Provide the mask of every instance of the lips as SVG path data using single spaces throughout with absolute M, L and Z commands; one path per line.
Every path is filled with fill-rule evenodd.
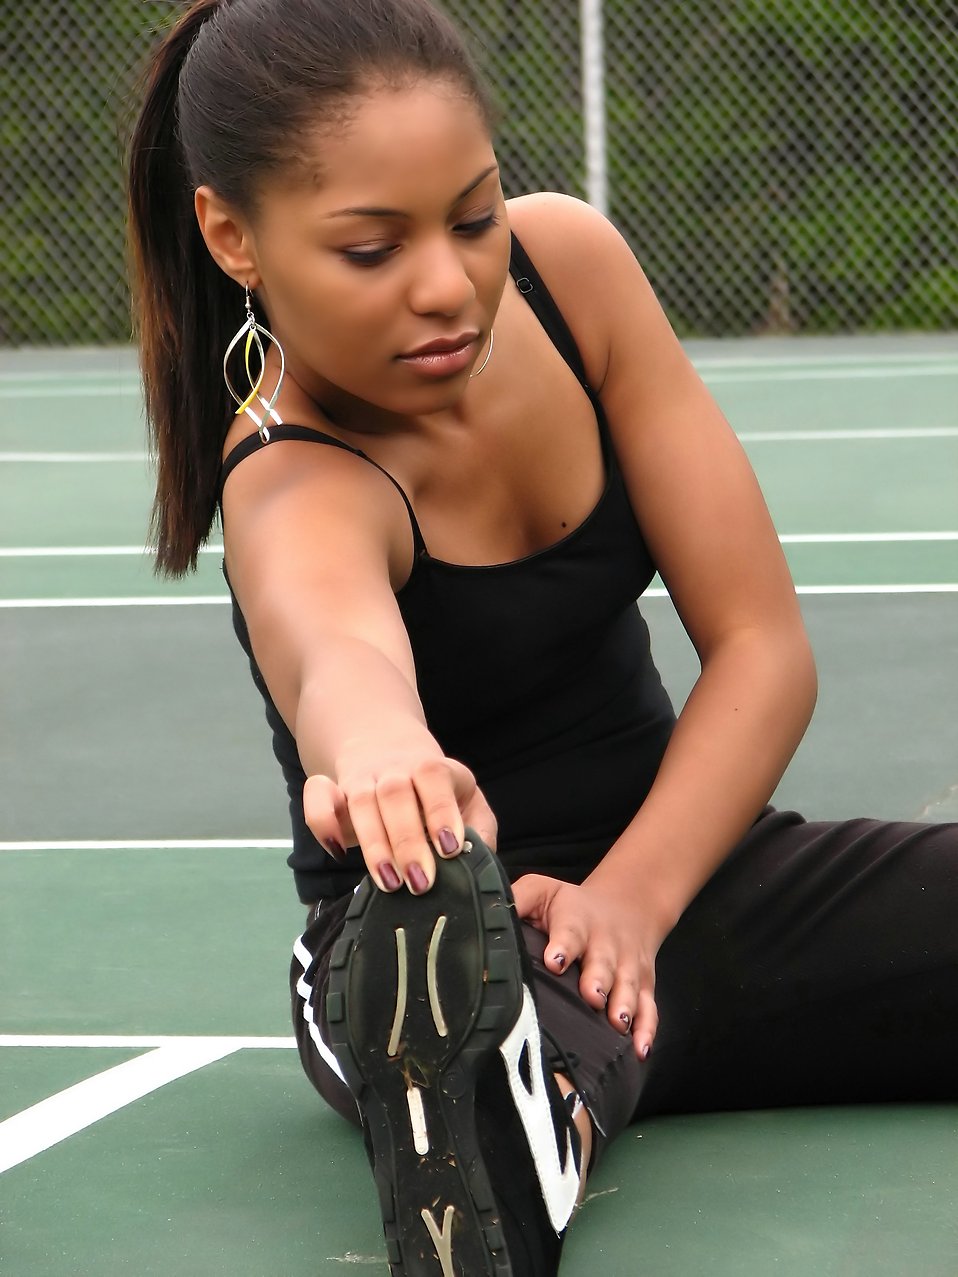
M 472 367 L 477 357 L 478 332 L 472 330 L 453 337 L 435 339 L 420 346 L 408 353 L 398 356 L 398 362 L 416 376 L 430 380 L 440 380 L 458 377 Z
M 435 355 L 440 355 L 461 350 L 478 339 L 479 333 L 473 329 L 453 337 L 435 339 L 401 355 L 399 358 L 412 359 Z

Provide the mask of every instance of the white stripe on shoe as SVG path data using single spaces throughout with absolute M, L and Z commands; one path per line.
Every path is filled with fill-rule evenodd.
M 437 964 L 440 941 L 447 921 L 447 915 L 440 915 L 436 922 L 428 947 L 426 971 L 428 994 L 432 1016 L 438 1035 L 443 1038 L 448 1037 L 448 1027 L 444 1017 L 439 997 Z
M 395 930 L 397 969 L 396 988 L 396 1002 L 393 1021 L 386 1049 L 387 1056 L 394 1058 L 398 1056 L 402 1030 L 406 1015 L 408 988 L 408 960 L 405 929 L 398 926 Z
M 428 1154 L 430 1148 L 426 1118 L 421 1089 L 417 1087 L 410 1081 L 407 1090 L 407 1103 L 409 1110 L 414 1147 L 417 1153 L 421 1156 Z
M 313 988 L 305 981 L 305 972 L 314 959 L 302 942 L 302 937 L 298 937 L 294 943 L 293 954 L 302 967 L 304 974 L 297 982 L 296 991 L 303 1001 L 303 1015 L 311 1038 L 319 1054 L 323 1060 L 344 1085 L 348 1085 L 332 1049 L 323 1039 L 318 1026 L 315 1021 L 313 1009 L 310 1000 Z
M 523 984 L 523 1005 L 515 1025 L 500 1047 L 512 1096 L 526 1135 L 550 1221 L 558 1235 L 568 1223 L 576 1204 L 580 1182 L 571 1140 L 567 1144 L 565 1166 L 561 1166 L 554 1118 L 543 1069 L 541 1042 L 535 1006 L 529 989 Z M 527 1052 L 531 1089 L 524 1080 L 519 1066 L 523 1051 Z
M 421 1216 L 433 1241 L 442 1270 L 442 1277 L 456 1277 L 452 1262 L 452 1225 L 455 1213 L 453 1205 L 447 1205 L 444 1212 L 442 1230 L 440 1231 L 430 1210 L 424 1208 L 421 1212 Z

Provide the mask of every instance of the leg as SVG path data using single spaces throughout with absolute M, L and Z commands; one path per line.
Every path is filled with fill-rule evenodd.
M 636 1114 L 839 1102 L 955 1099 L 958 1092 L 958 826 L 858 821 L 810 824 L 791 813 L 768 812 L 690 906 L 659 953 L 657 983 L 661 1025 Z
M 313 1086 L 332 1108 L 358 1128 L 361 1124 L 359 1112 L 331 1047 L 329 1031 L 325 1019 L 325 991 L 327 987 L 331 952 L 340 935 L 351 896 L 346 896 L 333 900 L 320 902 L 309 910 L 306 929 L 295 943 L 290 968 L 290 983 L 292 1022 L 302 1065 Z
M 546 969 L 542 959 L 546 938 L 529 924 L 522 923 L 522 934 L 529 958 L 541 1025 L 551 1042 L 559 1043 L 566 1057 L 548 1049 L 549 1061 L 563 1094 L 578 1090 L 586 1104 L 575 1120 L 583 1142 L 583 1163 L 590 1171 L 597 1166 L 607 1145 L 627 1126 L 637 1103 L 646 1066 L 638 1063 L 630 1038 L 617 1033 L 604 1017 L 585 1004 L 578 991 L 579 969 L 574 963 L 560 978 Z M 325 1014 L 325 993 L 328 981 L 330 955 L 341 934 L 351 896 L 314 906 L 308 914 L 306 932 L 296 941 L 290 972 L 292 1019 L 303 1068 L 316 1090 L 332 1108 L 357 1127 L 361 1125 L 358 1108 L 336 1062 Z
M 563 1093 L 552 1079 L 532 992 L 538 981 L 525 952 L 506 883 L 495 858 L 477 841 L 471 853 L 440 865 L 437 885 L 427 896 L 385 895 L 366 883 L 353 898 L 320 911 L 321 936 L 307 934 L 297 946 L 293 975 L 297 1033 L 306 1070 L 330 1104 L 355 1120 L 357 1096 L 381 1200 L 390 1261 L 397 1275 L 449 1277 L 459 1271 L 501 1277 L 551 1277 L 557 1267 L 562 1235 L 581 1184 L 583 1146 L 571 1128 Z

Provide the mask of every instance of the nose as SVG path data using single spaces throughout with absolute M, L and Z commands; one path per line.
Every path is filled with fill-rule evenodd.
M 458 245 L 445 235 L 431 240 L 416 254 L 413 276 L 409 291 L 410 305 L 417 314 L 438 314 L 453 317 L 461 313 L 476 297 L 476 290 Z

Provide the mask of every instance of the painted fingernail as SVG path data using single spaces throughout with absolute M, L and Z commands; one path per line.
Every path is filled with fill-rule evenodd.
M 639 1051 L 640 1058 L 644 1060 L 649 1056 L 651 1049 L 651 1043 L 646 1043 Z
M 627 1028 L 631 1025 L 631 1019 L 630 1015 L 626 1012 L 621 1012 L 619 1017 L 620 1022 Z
M 449 827 L 443 827 L 438 834 L 438 840 L 440 853 L 445 856 L 451 856 L 460 850 L 460 843 L 454 832 Z
M 388 862 L 383 862 L 379 867 L 378 871 L 379 877 L 384 889 L 388 891 L 397 891 L 401 886 L 401 880 L 394 866 Z
M 567 960 L 565 955 L 561 953 L 555 955 L 553 960 L 560 971 L 564 970 Z
M 330 838 L 326 838 L 323 844 L 328 854 L 337 860 L 341 860 L 345 858 L 346 854 L 345 850 L 337 840 Z
M 407 880 L 410 891 L 417 895 L 425 893 L 429 888 L 429 881 L 426 874 L 420 865 L 416 864 L 412 864 L 407 871 Z
M 603 1000 L 603 1004 L 607 1005 L 608 1001 L 608 994 L 603 990 L 597 986 L 596 991 L 600 996 Z

